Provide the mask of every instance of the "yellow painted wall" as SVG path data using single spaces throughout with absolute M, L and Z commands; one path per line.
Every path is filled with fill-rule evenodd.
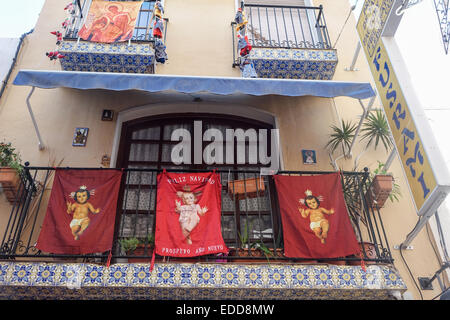
M 206 76 L 241 76 L 238 68 L 230 68 L 233 62 L 232 55 L 232 34 L 231 23 L 234 19 L 235 11 L 235 0 L 198 0 L 194 1 L 174 0 L 167 0 L 165 4 L 165 10 L 164 17 L 169 19 L 166 39 L 167 53 L 169 58 L 166 64 L 157 66 L 157 73 L 166 74 Z
M 31 88 L 10 84 L 20 69 L 49 70 L 61 70 L 59 62 L 50 62 L 44 52 L 54 50 L 55 38 L 50 32 L 56 30 L 65 17 L 64 10 L 65 3 L 58 0 L 47 0 L 33 33 L 26 38 L 9 84 L 0 102 L 0 138 L 13 142 L 22 155 L 22 159 L 30 162 L 32 166 L 52 166 L 61 161 L 63 166 L 100 167 L 103 154 L 111 155 L 114 137 L 116 121 L 108 122 L 101 121 L 102 109 L 113 109 L 117 113 L 134 107 L 169 102 L 179 103 L 180 107 L 192 103 L 193 95 L 183 95 L 151 94 L 139 92 L 116 92 L 100 90 L 46 89 L 36 89 L 30 100 L 46 149 L 38 151 L 37 140 L 25 100 Z M 156 65 L 158 74 L 215 76 L 240 76 L 238 68 L 231 68 L 232 61 L 231 22 L 235 16 L 235 0 L 167 0 L 165 17 L 169 18 L 167 30 L 167 52 L 170 60 L 164 65 Z M 333 170 L 325 147 L 332 124 L 338 125 L 341 118 L 358 123 L 362 108 L 357 100 L 346 98 L 327 99 L 312 97 L 293 98 L 274 96 L 256 97 L 246 96 L 241 98 L 231 97 L 228 103 L 250 106 L 272 113 L 276 117 L 280 131 L 284 168 L 288 170 Z M 401 187 L 403 196 L 399 203 L 388 203 L 381 213 L 397 268 L 416 299 L 421 298 L 398 251 L 392 247 L 400 243 L 413 228 L 417 220 L 399 161 L 395 160 L 391 169 Z M 358 39 L 356 32 L 356 21 L 351 14 L 337 44 L 339 61 L 334 80 L 366 82 L 373 82 L 367 64 L 361 52 L 356 66 L 360 71 L 344 71 L 351 63 Z M 413 242 L 414 249 L 403 253 L 416 281 L 418 276 L 430 276 L 440 267 L 424 230 Z M 336 40 L 350 9 L 348 0 L 314 0 L 316 6 L 322 3 L 332 43 Z M 358 168 L 366 166 L 374 168 L 379 160 L 384 162 L 388 154 L 381 149 L 365 152 Z M 86 147 L 72 147 L 73 134 L 76 127 L 89 127 L 90 129 Z M 317 149 L 318 164 L 313 166 L 302 165 L 300 149 Z M 352 159 L 340 159 L 337 165 L 346 170 L 353 170 L 354 158 L 364 150 L 360 142 L 354 147 Z M 10 207 L 0 195 L 0 225 L 5 225 Z M 423 292 L 425 299 L 435 296 L 439 290 Z M 217 97 L 209 96 L 202 103 L 214 102 Z M 373 107 L 382 107 L 377 99 Z M 368 99 L 362 102 L 367 105 Z M 335 157 L 341 155 L 337 151 Z

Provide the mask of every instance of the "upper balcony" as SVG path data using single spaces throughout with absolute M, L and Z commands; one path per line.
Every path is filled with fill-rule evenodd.
M 161 169 L 124 169 L 117 214 L 111 265 L 107 268 L 108 252 L 85 255 L 57 255 L 36 250 L 35 244 L 45 214 L 55 168 L 39 167 L 26 167 L 4 232 L 0 249 L 0 283 L 4 287 L 2 297 L 26 297 L 37 293 L 51 298 L 57 295 L 69 295 L 76 298 L 94 296 L 100 292 L 119 298 L 126 296 L 136 298 L 149 295 L 159 299 L 168 296 L 186 299 L 203 297 L 209 299 L 244 297 L 258 299 L 295 299 L 308 297 L 318 299 L 392 299 L 392 291 L 407 289 L 392 264 L 393 261 L 378 208 L 370 205 L 365 196 L 370 178 L 368 172 L 343 172 L 342 183 L 350 220 L 361 245 L 365 269 L 359 256 L 307 259 L 285 257 L 279 206 L 272 178 L 268 176 L 260 176 L 257 170 L 220 170 L 222 189 L 222 204 L 221 209 L 222 235 L 230 251 L 229 256 L 209 255 L 190 258 L 170 258 L 156 255 L 155 273 L 149 271 L 153 250 L 153 237 L 155 230 L 156 204 L 156 176 Z M 133 239 L 138 247 L 127 252 L 120 242 L 125 239 Z M 322 174 L 327 172 L 309 172 L 290 171 L 279 173 L 285 175 L 301 175 Z M 243 182 L 243 192 L 237 192 L 234 187 L 237 182 Z M 17 288 L 29 286 L 26 292 Z
M 85 41 L 79 37 L 79 32 L 86 20 L 91 0 L 80 0 L 81 6 L 75 8 L 64 32 L 62 41 L 59 42 L 58 52 L 65 56 L 64 58 L 59 60 L 64 71 L 83 71 L 106 72 L 131 73 L 154 73 L 155 59 L 155 39 L 153 36 L 153 24 L 154 20 L 153 13 L 155 1 L 147 0 L 143 2 L 137 17 L 135 27 L 131 39 L 125 42 L 118 42 L 108 43 Z M 164 31 L 165 31 L 168 19 L 164 19 Z M 163 37 L 164 42 L 166 33 L 164 32 Z
M 249 57 L 253 63 L 258 77 L 265 78 L 275 78 L 321 80 L 332 80 L 338 60 L 336 50 L 332 48 L 322 7 L 266 5 L 245 4 L 245 14 L 247 18 L 247 36 L 252 49 Z M 233 56 L 234 60 L 233 67 L 241 65 L 241 58 L 237 49 L 237 40 L 233 44 Z M 236 23 L 232 22 L 233 39 L 236 39 Z

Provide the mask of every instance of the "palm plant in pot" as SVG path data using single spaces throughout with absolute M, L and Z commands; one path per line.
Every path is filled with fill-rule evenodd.
M 383 111 L 379 109 L 377 109 L 368 114 L 362 126 L 361 132 L 361 136 L 360 141 L 366 143 L 362 153 L 356 158 L 355 162 L 355 166 L 357 166 L 358 161 L 361 156 L 373 145 L 376 151 L 380 144 L 382 144 L 387 153 L 390 151 L 394 145 L 393 142 L 388 123 Z
M 351 146 L 353 138 L 354 138 L 356 129 L 356 125 L 350 121 L 347 122 L 343 120 L 342 121 L 341 127 L 335 126 L 336 125 L 331 126 L 332 132 L 329 137 L 330 138 L 326 145 L 332 155 L 339 146 L 342 150 L 343 155 L 346 155 Z
M 359 157 L 373 145 L 375 150 L 382 144 L 387 153 L 393 148 L 393 142 L 388 123 L 383 111 L 378 109 L 369 114 L 363 124 L 363 128 L 361 130 L 361 141 L 365 141 L 366 143 L 364 150 L 355 161 L 355 167 L 356 167 Z M 368 187 L 366 197 L 370 204 L 377 204 L 379 208 L 383 207 L 387 199 L 398 200 L 398 196 L 400 195 L 399 186 L 395 184 L 392 174 L 388 173 L 384 164 L 378 161 L 378 167 L 373 172 L 371 176 L 372 183 Z
M 20 175 L 23 171 L 23 167 L 21 163 L 20 155 L 12 145 L 12 143 L 0 142 L 0 183 L 2 186 L 5 195 L 7 199 L 11 204 L 15 204 L 18 200 L 18 195 L 20 183 Z

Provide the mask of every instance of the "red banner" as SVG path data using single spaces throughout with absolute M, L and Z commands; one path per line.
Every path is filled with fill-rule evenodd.
M 311 258 L 328 258 L 343 257 L 354 254 L 358 254 L 360 250 L 349 217 L 345 202 L 339 173 L 310 176 L 288 176 L 278 175 L 274 176 L 280 207 L 283 229 L 285 252 L 286 257 Z
M 122 171 L 112 170 L 56 170 L 54 181 L 47 211 L 42 228 L 36 246 L 40 251 L 58 254 L 84 254 L 104 252 L 110 250 L 112 246 L 118 195 L 122 175 Z
M 164 172 L 158 175 L 157 204 L 155 244 L 156 254 L 163 256 L 182 257 L 189 257 L 220 253 L 228 253 L 228 249 L 223 240 L 221 230 L 221 184 L 219 175 L 215 173 L 172 173 Z

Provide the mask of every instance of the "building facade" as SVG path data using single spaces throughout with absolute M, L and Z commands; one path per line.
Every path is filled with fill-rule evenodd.
M 162 40 L 153 36 L 154 1 L 143 1 L 132 38 L 124 42 L 108 44 L 82 40 L 78 33 L 89 12 L 91 0 L 73 1 L 73 15 L 60 1 L 46 0 L 34 32 L 26 37 L 10 82 L 0 102 L 0 137 L 14 145 L 27 165 L 17 200 L 8 201 L 5 191 L 0 196 L 0 222 L 2 241 L 0 269 L 1 294 L 3 299 L 40 299 L 402 299 L 406 297 L 430 299 L 439 293 L 437 289 L 419 292 L 408 270 L 429 278 L 441 266 L 433 251 L 434 241 L 424 229 L 413 242 L 413 249 L 400 251 L 396 248 L 418 221 L 414 206 L 399 160 L 395 159 L 390 169 L 402 193 L 398 201 L 388 202 L 381 208 L 368 202 L 364 196 L 373 171 L 388 157 L 388 151 L 369 147 L 357 137 L 345 157 L 338 147 L 332 154 L 327 146 L 333 127 L 349 121 L 358 124 L 369 108 L 380 109 L 369 67 L 362 56 L 358 59 L 353 70 L 348 71 L 358 39 L 356 23 L 347 0 L 295 1 L 246 1 L 243 8 L 247 19 L 246 32 L 252 48 L 248 55 L 241 55 L 236 16 L 243 4 L 233 0 L 164 0 Z M 344 194 L 358 240 L 374 244 L 370 250 L 363 250 L 363 268 L 359 257 L 305 260 L 284 257 L 281 219 L 270 175 L 261 175 L 268 163 L 250 162 L 251 148 L 244 162 L 213 162 L 205 157 L 176 165 L 171 156 L 175 143 L 171 138 L 174 130 L 182 128 L 193 134 L 200 122 L 202 136 L 208 128 L 225 133 L 227 129 L 277 130 L 270 143 L 256 142 L 274 151 L 279 140 L 279 174 L 311 175 L 343 170 Z M 155 230 L 156 176 L 162 169 L 195 172 L 215 169 L 220 173 L 222 184 L 222 235 L 228 247 L 237 249 L 243 245 L 240 235 L 249 230 L 248 244 L 260 241 L 274 252 L 281 252 L 278 257 L 259 255 L 246 262 L 235 254 L 225 257 L 212 256 L 183 259 L 156 256 L 155 268 L 150 272 L 151 244 L 148 240 Z M 112 257 L 105 252 L 81 256 L 56 255 L 39 251 L 34 247 L 45 217 L 56 168 L 122 168 L 124 173 L 117 210 Z M 237 198 L 230 195 L 229 181 L 261 178 L 256 194 Z M 120 239 L 144 239 L 143 263 L 120 249 Z M 302 158 L 302 151 L 314 151 L 315 159 L 310 163 Z M 165 47 L 166 60 L 157 53 L 158 39 Z M 81 127 L 86 133 L 79 146 L 74 140 Z M 248 75 L 247 60 L 255 67 Z M 56 50 L 62 58 L 49 59 Z M 53 33 L 61 30 L 62 40 Z

